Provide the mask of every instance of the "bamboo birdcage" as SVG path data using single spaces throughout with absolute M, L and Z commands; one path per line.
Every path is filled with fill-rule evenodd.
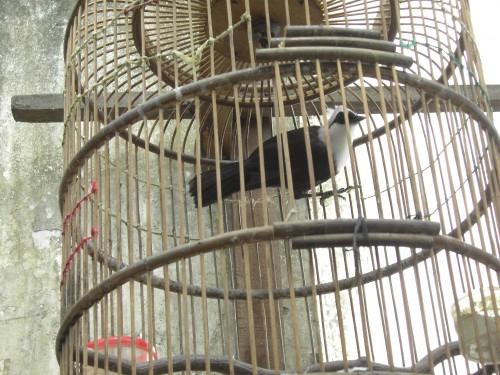
M 55 347 L 62 374 L 97 374 L 99 369 L 125 374 L 213 372 L 229 374 L 348 371 L 354 367 L 374 371 L 426 373 L 499 373 L 500 175 L 500 136 L 495 130 L 466 1 L 326 0 L 79 0 L 70 19 L 65 40 L 66 81 L 65 96 L 64 174 L 60 187 L 60 207 L 63 220 L 63 269 L 61 283 L 61 324 Z M 331 180 L 311 189 L 311 197 L 294 200 L 283 180 L 290 169 L 286 130 L 323 124 L 326 106 L 342 105 L 366 116 L 350 147 L 350 164 L 337 174 L 330 161 Z M 217 168 L 227 160 L 241 160 L 275 134 L 282 135 L 281 188 L 270 187 L 234 194 L 206 207 L 195 207 L 186 187 L 189 179 L 205 170 Z M 140 359 L 137 337 L 148 341 L 148 357 Z M 115 349 L 108 338 L 131 336 L 131 350 L 120 339 Z M 88 348 L 98 339 L 105 343 L 99 352 Z

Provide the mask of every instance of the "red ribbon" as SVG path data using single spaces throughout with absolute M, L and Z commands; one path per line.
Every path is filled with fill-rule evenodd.
M 91 188 L 90 192 L 77 202 L 72 211 L 67 214 L 64 219 L 63 226 L 62 234 L 64 237 L 65 231 L 65 229 L 68 224 L 70 219 L 75 216 L 76 216 L 77 212 L 81 207 L 82 203 L 89 199 L 91 196 L 98 193 L 98 185 L 97 183 L 94 179 L 91 183 Z
M 79 243 L 75 249 L 70 255 L 67 260 L 63 271 L 60 284 L 60 288 L 62 289 L 64 282 L 66 276 L 77 253 L 82 249 L 85 244 L 93 238 L 97 237 L 98 235 L 98 229 L 94 227 L 91 227 L 91 235 L 83 238 L 81 242 Z

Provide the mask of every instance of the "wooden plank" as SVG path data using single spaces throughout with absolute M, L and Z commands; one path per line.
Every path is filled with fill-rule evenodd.
M 11 98 L 11 108 L 14 119 L 18 122 L 37 123 L 43 123 L 64 122 L 63 98 L 62 94 L 38 94 L 36 95 L 16 95 Z M 490 98 L 491 105 L 494 112 L 500 112 L 500 85 L 488 85 L 487 88 Z M 363 112 L 363 106 L 359 99 L 360 93 L 360 89 L 352 89 L 352 92 L 346 94 L 353 110 L 357 112 Z M 378 92 L 372 88 L 367 88 L 367 96 L 372 98 L 378 101 Z M 378 105 L 373 101 L 369 101 L 369 110 L 373 113 L 379 113 Z M 126 100 L 120 101 L 120 112 L 126 111 Z M 409 93 L 413 100 L 418 99 L 418 92 L 412 91 Z M 470 86 L 460 86 L 460 90 L 470 90 Z M 108 109 L 110 110 L 115 101 L 108 102 Z M 331 95 L 333 98 L 340 95 L 335 93 Z M 428 108 L 433 112 L 433 105 Z
M 63 98 L 63 94 L 39 94 L 37 95 L 16 95 L 11 98 L 11 109 L 15 121 L 33 123 L 40 123 L 63 122 L 64 115 Z

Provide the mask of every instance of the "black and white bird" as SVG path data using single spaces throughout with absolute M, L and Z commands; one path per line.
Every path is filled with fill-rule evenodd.
M 254 42 L 260 43 L 261 48 L 269 48 L 269 44 L 267 36 L 267 24 L 265 19 L 261 19 L 252 24 L 252 36 Z M 271 21 L 270 26 L 271 38 L 276 38 L 280 36 L 281 32 L 281 27 L 279 23 Z
M 364 118 L 350 110 L 345 111 L 342 106 L 338 106 L 334 109 L 327 108 L 329 141 L 337 174 L 349 162 L 349 140 L 352 140 L 354 131 L 357 126 Z M 304 128 L 299 128 L 287 132 L 294 197 L 298 199 L 311 189 L 309 178 Z M 330 178 L 325 130 L 323 126 L 310 126 L 309 131 L 315 183 L 316 187 Z M 277 137 L 275 136 L 263 142 L 265 181 L 267 187 L 280 187 L 280 178 Z M 235 161 L 220 166 L 220 184 L 222 199 L 240 190 L 240 181 L 239 162 Z M 245 191 L 261 188 L 259 152 L 257 148 L 243 163 Z M 206 206 L 217 201 L 217 186 L 216 173 L 215 169 L 201 173 L 201 188 L 202 206 Z M 189 182 L 189 191 L 194 200 L 195 205 L 198 206 L 197 185 L 197 176 Z M 349 128 L 346 127 L 346 115 L 348 116 Z

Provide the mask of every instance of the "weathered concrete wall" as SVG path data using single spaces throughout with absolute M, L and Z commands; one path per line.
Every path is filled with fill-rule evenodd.
M 62 48 L 65 28 L 75 1 L 59 0 L 22 0 L 18 1 L 0 1 L 0 286 L 0 374 L 57 374 L 59 370 L 54 350 L 55 340 L 59 324 L 60 231 L 61 220 L 58 208 L 58 186 L 62 171 L 62 124 L 35 124 L 17 123 L 13 120 L 10 109 L 10 97 L 17 94 L 51 93 L 62 92 L 64 75 L 63 53 Z

